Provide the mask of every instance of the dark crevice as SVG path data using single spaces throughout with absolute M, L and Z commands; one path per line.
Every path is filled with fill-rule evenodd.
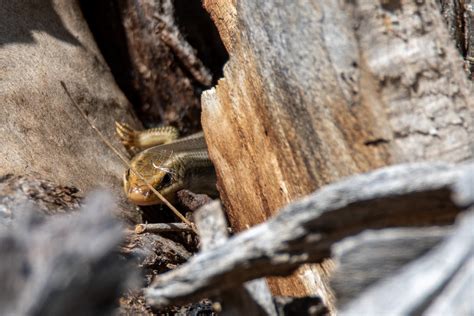
M 175 12 L 175 18 L 180 30 L 186 39 L 197 51 L 197 56 L 211 72 L 213 75 L 213 84 L 215 84 L 219 78 L 223 77 L 223 67 L 228 58 L 228 54 L 221 40 L 217 29 L 211 18 L 202 6 L 201 0 L 174 0 Z
M 148 93 L 144 90 L 136 86 L 137 78 L 136 68 L 130 55 L 126 32 L 122 22 L 124 2 L 112 0 L 94 1 L 80 0 L 81 8 L 99 48 L 113 75 L 118 85 L 133 105 L 139 114 L 143 108 L 149 106 L 144 101 L 143 93 Z M 228 59 L 228 55 L 220 38 L 218 31 L 209 15 L 202 6 L 200 0 L 174 0 L 175 18 L 178 27 L 188 43 L 196 50 L 197 56 L 211 72 L 213 76 L 213 85 L 223 74 L 223 66 Z M 205 88 L 193 80 L 194 90 L 198 97 Z M 152 116 L 148 116 L 144 122 L 146 126 L 165 123 L 153 120 Z M 182 117 L 199 117 L 199 113 L 181 113 L 177 110 Z M 184 125 L 196 125 L 185 121 Z M 162 91 L 161 96 L 168 92 Z M 158 101 L 154 106 L 160 106 Z M 195 111 L 191 106 L 189 111 Z M 184 71 L 187 67 L 181 67 Z M 176 58 L 179 67 L 179 60 Z
M 121 1 L 110 0 L 94 1 L 80 0 L 81 9 L 95 38 L 97 44 L 113 75 L 118 85 L 136 109 L 142 108 L 140 93 L 133 86 L 134 72 L 126 35 L 122 22 Z M 198 57 L 213 74 L 213 85 L 223 74 L 223 66 L 228 59 L 228 55 L 215 26 L 209 15 L 202 6 L 200 0 L 174 0 L 175 18 L 179 28 L 185 38 L 197 52 Z M 196 83 L 196 93 L 200 93 L 205 89 Z
M 380 145 L 389 143 L 389 140 L 381 138 L 376 139 L 370 140 L 364 142 L 364 145 L 369 146 L 378 146 Z
M 381 7 L 385 10 L 394 12 L 392 11 L 394 11 L 402 9 L 402 5 L 401 0 L 382 0 L 381 3 Z

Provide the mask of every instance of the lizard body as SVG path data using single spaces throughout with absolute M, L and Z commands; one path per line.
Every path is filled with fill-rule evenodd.
M 126 147 L 140 150 L 144 149 L 134 156 L 130 162 L 131 167 L 138 172 L 158 191 L 169 201 L 173 202 L 178 191 L 184 189 L 188 189 L 195 193 L 204 193 L 210 195 L 216 195 L 216 177 L 213 165 L 209 158 L 203 133 L 198 133 L 179 139 L 177 130 L 171 127 L 166 127 L 140 131 L 131 130 L 127 125 L 116 123 L 117 132 Z M 123 181 L 125 194 L 131 202 L 138 205 L 151 205 L 163 203 L 142 180 L 129 169 L 125 172 Z

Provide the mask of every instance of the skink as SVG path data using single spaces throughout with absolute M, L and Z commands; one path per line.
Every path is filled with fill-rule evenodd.
M 175 201 L 176 194 L 179 190 L 188 189 L 195 193 L 203 193 L 213 196 L 217 194 L 215 170 L 209 158 L 203 132 L 179 139 L 176 129 L 169 127 L 158 128 L 141 131 L 136 131 L 124 124 L 116 123 L 116 130 L 123 143 L 127 148 L 141 151 L 133 157 L 130 163 L 131 167 L 138 172 L 160 193 L 171 203 Z M 128 169 L 123 178 L 124 190 L 128 199 L 133 203 L 139 205 L 145 205 L 162 204 L 161 200 L 154 194 L 144 182 Z

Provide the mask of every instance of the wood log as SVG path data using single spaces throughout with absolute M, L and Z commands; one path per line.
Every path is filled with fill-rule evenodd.
M 413 313 L 431 315 L 442 315 L 446 313 L 454 315 L 471 315 L 474 311 L 474 305 L 468 297 L 472 295 L 474 288 L 473 283 L 464 281 L 472 279 L 473 273 L 472 265 L 474 256 L 474 234 L 472 228 L 474 224 L 474 207 L 470 212 L 463 216 L 452 236 L 439 247 L 425 256 L 403 268 L 401 272 L 380 282 L 361 294 L 341 310 L 340 315 L 379 315 L 390 311 L 390 315 L 405 315 Z
M 24 1 L 5 1 L 0 7 L 0 68 L 2 72 L 0 83 L 2 92 L 0 96 L 1 109 L 0 122 L 0 174 L 12 173 L 18 175 L 33 174 L 65 186 L 73 186 L 79 189 L 82 196 L 93 188 L 101 186 L 121 193 L 121 180 L 125 167 L 111 150 L 105 146 L 76 110 L 60 85 L 60 81 L 64 81 L 74 98 L 89 115 L 96 125 L 117 148 L 122 147 L 114 133 L 114 120 L 124 121 L 133 124 L 139 124 L 130 111 L 130 105 L 117 86 L 90 33 L 76 1 L 56 0 L 28 0 Z M 139 213 L 129 207 L 122 200 L 119 214 L 132 222 L 139 222 Z
M 202 94 L 203 117 L 202 121 L 210 155 L 216 167 L 219 189 L 233 229 L 239 231 L 266 220 L 285 204 L 341 177 L 394 163 L 426 160 L 463 161 L 473 157 L 472 118 L 474 106 L 471 89 L 462 69 L 462 61 L 451 40 L 435 0 L 422 2 L 380 1 L 371 0 L 354 2 L 326 1 L 253 1 L 247 2 L 206 0 L 204 5 L 214 19 L 231 59 L 224 68 L 224 76 L 216 87 Z M 320 266 L 317 275 L 310 268 L 302 269 L 293 279 L 270 282 L 273 292 L 282 295 L 305 295 L 317 293 L 332 307 L 333 299 L 328 287 L 327 271 Z
M 264 279 L 258 279 L 246 283 L 241 286 L 220 293 L 218 297 L 222 305 L 222 315 L 232 316 L 233 315 L 261 315 L 276 316 L 277 314 L 267 283 Z M 215 201 L 199 209 L 195 214 L 194 219 L 199 232 L 201 245 L 201 251 L 209 250 L 225 243 L 228 238 L 227 222 L 219 201 Z
M 336 244 L 331 250 L 337 266 L 331 279 L 331 287 L 335 293 L 338 307 L 343 306 L 360 295 L 363 291 L 376 282 L 396 273 L 406 264 L 421 256 L 433 248 L 451 233 L 453 227 L 408 228 L 396 228 L 365 232 Z
M 157 306 L 190 301 L 238 286 L 244 282 L 256 278 L 271 275 L 286 275 L 302 264 L 310 262 L 318 262 L 330 256 L 330 248 L 336 243 L 347 237 L 357 234 L 367 229 L 378 229 L 386 227 L 437 225 L 451 223 L 460 211 L 474 204 L 474 164 L 453 167 L 445 164 L 409 164 L 400 166 L 388 167 L 369 173 L 351 177 L 339 183 L 329 185 L 298 202 L 289 205 L 272 219 L 235 236 L 222 245 L 200 253 L 178 269 L 159 276 L 154 284 L 145 291 L 150 302 Z

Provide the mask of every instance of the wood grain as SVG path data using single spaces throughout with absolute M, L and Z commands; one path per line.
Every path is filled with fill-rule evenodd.
M 473 157 L 472 116 L 474 106 L 471 89 L 462 70 L 462 61 L 456 51 L 434 0 L 417 3 L 394 1 L 381 2 L 372 0 L 354 2 L 326 1 L 254 1 L 248 2 L 207 0 L 204 5 L 214 19 L 231 58 L 224 68 L 224 76 L 215 87 L 202 95 L 203 118 L 202 122 L 211 157 L 216 167 L 219 189 L 233 229 L 240 231 L 274 216 L 279 208 L 293 200 L 342 177 L 398 162 L 430 160 L 463 161 Z M 327 285 L 328 270 L 321 266 L 312 270 L 307 266 L 291 279 L 270 281 L 274 294 L 289 295 L 319 294 L 331 306 L 332 296 Z

